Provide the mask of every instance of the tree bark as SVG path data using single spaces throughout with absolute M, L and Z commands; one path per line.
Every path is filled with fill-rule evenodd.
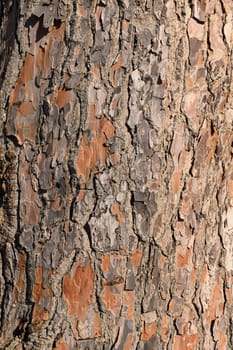
M 232 83 L 232 41 L 233 5 L 231 0 L 84 0 L 5 0 L 0 3 L 0 82 L 1 86 L 0 99 L 0 253 L 1 277 L 0 282 L 1 328 L 0 344 L 2 349 L 69 350 L 75 349 L 162 350 L 224 350 L 233 348 L 232 320 L 233 246 L 233 178 L 232 155 L 233 92 Z

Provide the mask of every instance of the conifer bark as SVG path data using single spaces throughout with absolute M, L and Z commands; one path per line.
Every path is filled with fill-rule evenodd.
M 232 326 L 233 214 L 232 124 L 233 120 L 232 71 L 232 21 L 233 5 L 231 0 L 91 0 L 5 0 L 0 3 L 0 234 L 0 289 L 1 323 L 0 347 L 4 349 L 73 350 L 95 349 L 142 350 L 146 349 L 197 350 L 229 350 L 233 348 Z

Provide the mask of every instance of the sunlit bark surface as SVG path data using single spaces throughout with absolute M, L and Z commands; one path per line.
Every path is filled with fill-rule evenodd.
M 233 0 L 41 0 L 5 0 L 0 3 L 0 257 L 1 349 L 30 350 L 101 350 L 233 350 L 232 324 L 233 244 L 233 193 L 232 134 L 233 110 L 232 77 L 232 42 Z

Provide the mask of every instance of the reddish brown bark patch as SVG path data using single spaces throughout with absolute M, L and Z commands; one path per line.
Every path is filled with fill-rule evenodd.
M 149 323 L 143 322 L 143 327 L 140 337 L 141 340 L 145 340 L 146 341 L 150 340 L 152 336 L 154 336 L 157 330 L 157 326 L 155 322 Z
M 208 308 L 206 312 L 206 315 L 207 321 L 210 325 L 212 323 L 210 322 L 222 316 L 223 315 L 224 303 L 223 288 L 222 281 L 220 280 L 215 284 L 211 298 L 208 304 Z
M 94 289 L 94 273 L 89 260 L 85 260 L 81 266 L 77 262 L 73 267 L 70 273 L 64 277 L 63 286 L 64 296 L 68 306 L 68 315 L 71 316 L 78 315 L 79 320 L 84 320 L 86 317 L 87 311 L 92 302 L 93 295 Z
M 172 350 L 179 350 L 183 349 L 194 350 L 198 349 L 199 339 L 199 335 L 197 334 L 192 334 L 190 335 L 186 333 L 182 335 L 175 335 L 174 340 L 173 347 L 172 345 Z
M 7 134 L 15 136 L 20 145 L 26 140 L 31 141 L 33 144 L 36 140 L 38 125 L 38 117 L 37 113 L 39 108 L 40 98 L 45 88 L 45 80 L 52 69 L 57 66 L 61 59 L 64 45 L 64 23 L 59 27 L 54 26 L 46 36 L 45 44 L 41 45 L 41 40 L 35 43 L 33 40 L 33 47 L 31 47 L 31 54 L 27 53 L 15 88 L 10 98 L 9 111 L 9 116 L 6 125 Z M 65 96 L 66 101 L 68 98 L 68 92 L 63 92 L 62 97 L 58 98 L 60 104 L 62 105 Z M 30 31 L 31 41 L 39 24 L 39 21 Z M 14 106 L 15 112 L 13 109 Z
M 118 203 L 114 203 L 112 206 L 111 210 L 113 215 L 115 215 L 119 224 L 122 224 L 124 220 L 123 214 L 122 213 L 119 207 L 119 204 Z
M 131 256 L 130 259 L 132 263 L 133 268 L 134 266 L 134 269 L 135 273 L 140 265 L 142 257 L 142 250 L 140 249 L 138 249 L 134 251 Z
M 124 308 L 122 313 L 126 318 L 128 320 L 134 320 L 135 310 L 135 291 L 124 291 L 123 296 L 123 306 Z
M 52 295 L 51 291 L 47 288 L 45 288 L 43 281 L 43 270 L 40 266 L 35 269 L 35 283 L 33 288 L 32 299 L 33 300 L 35 304 L 34 305 L 32 319 L 32 324 L 33 322 L 35 328 L 38 329 L 43 323 L 43 321 L 48 320 L 49 316 L 49 306 L 47 307 L 44 306 L 43 303 L 46 299 L 46 303 L 47 305 L 47 300 L 51 299 Z
M 70 272 L 64 277 L 63 284 L 64 299 L 68 306 L 68 315 L 72 322 L 73 331 L 74 331 L 77 337 L 82 339 L 100 336 L 102 334 L 101 329 L 99 314 L 95 311 L 94 288 L 94 281 L 95 277 L 90 261 L 89 257 L 84 257 L 76 262 L 73 266 Z
M 68 350 L 68 345 L 66 345 L 62 340 L 58 340 L 60 341 L 56 342 L 56 344 L 54 348 L 54 350 Z
M 123 60 L 121 56 L 120 55 L 116 63 L 112 66 L 111 71 L 111 78 L 113 86 L 116 86 L 116 73 L 120 68 L 122 66 Z
M 186 266 L 189 266 L 190 261 L 191 251 L 189 248 L 185 249 L 179 246 L 178 245 L 176 252 L 176 267 L 178 268 L 182 268 Z
M 83 185 L 90 179 L 91 175 L 98 171 L 99 168 L 105 167 L 106 163 L 106 159 L 108 154 L 108 148 L 105 144 L 108 139 L 114 136 L 114 128 L 111 122 L 105 118 L 97 119 L 95 116 L 95 105 L 89 105 L 89 117 L 87 125 L 87 129 L 84 134 L 79 148 L 79 152 L 76 163 L 78 173 L 81 177 L 81 184 Z
M 24 293 L 25 289 L 25 277 L 26 271 L 25 273 L 26 265 L 26 258 L 27 260 L 26 254 L 25 254 L 21 252 L 19 256 L 19 260 L 16 266 L 16 272 L 18 276 L 18 277 L 15 284 L 15 288 L 16 292 L 20 295 Z
M 181 171 L 177 171 L 173 173 L 172 178 L 172 190 L 173 194 L 175 194 L 179 191 L 181 183 L 181 175 L 182 177 Z
M 73 96 L 73 93 L 70 91 L 69 91 L 62 89 L 55 89 L 55 102 L 58 106 L 60 108 L 64 107 L 64 106 L 70 102 Z

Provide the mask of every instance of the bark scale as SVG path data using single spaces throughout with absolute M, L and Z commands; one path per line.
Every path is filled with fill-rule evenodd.
M 232 1 L 172 0 L 108 0 L 57 0 L 45 1 L 7 0 L 0 4 L 1 45 L 0 50 L 0 121 L 1 125 L 0 182 L 0 257 L 1 349 L 42 349 L 71 350 L 98 349 L 221 350 L 233 348 L 232 326 L 233 210 L 232 127 L 233 117 L 232 78 Z

